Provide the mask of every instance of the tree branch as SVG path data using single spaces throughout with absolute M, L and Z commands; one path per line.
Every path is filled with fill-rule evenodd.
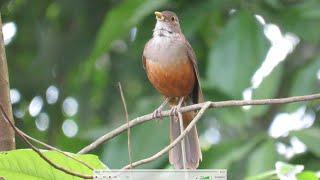
M 276 98 L 285 97 L 290 95 L 290 91 L 294 82 L 294 78 L 293 78 L 292 74 L 296 74 L 299 70 L 303 68 L 307 65 L 311 63 L 316 60 L 316 57 L 318 57 L 320 53 L 320 45 L 318 42 L 317 44 L 309 43 L 302 41 L 297 46 L 293 52 L 293 53 L 289 54 L 286 59 L 283 63 L 283 68 L 284 66 L 279 82 L 281 82 L 274 97 L 271 98 Z M 265 120 L 261 123 L 258 121 L 254 121 L 259 123 L 257 127 L 260 127 L 260 129 L 264 129 L 268 127 L 272 121 L 279 110 L 279 105 L 278 104 L 274 104 L 270 106 L 269 106 L 266 112 L 263 114 L 255 118 L 256 119 L 258 120 L 261 119 Z
M 21 138 L 25 143 L 29 145 L 30 148 L 34 151 L 45 161 L 49 164 L 56 169 L 61 171 L 65 173 L 70 175 L 79 177 L 85 179 L 93 179 L 93 176 L 89 175 L 85 175 L 70 171 L 71 170 L 65 169 L 66 168 L 60 166 L 56 164 L 45 156 L 40 150 L 31 143 L 29 141 L 24 135 L 19 133 L 20 131 L 15 126 L 9 119 L 2 105 L 0 105 L 0 109 L 1 109 L 2 116 L 5 120 L 17 134 L 17 135 L 21 137 Z
M 20 134 L 27 138 L 29 140 L 39 144 L 48 149 L 51 150 L 58 152 L 82 164 L 88 168 L 92 170 L 93 170 L 95 169 L 88 164 L 65 152 L 57 148 L 45 143 L 34 138 L 25 133 L 19 129 L 20 128 L 15 127 L 18 132 L 18 134 Z
M 211 103 L 212 102 L 206 102 L 201 104 L 203 104 L 203 105 L 198 113 L 193 120 L 192 120 L 184 131 L 170 144 L 164 148 L 160 151 L 148 158 L 141 160 L 138 161 L 131 164 L 127 165 L 121 169 L 127 169 L 139 166 L 140 165 L 145 164 L 157 159 L 158 158 L 166 153 L 184 139 L 184 138 L 190 131 L 195 125 L 202 116 L 205 111 L 210 107 Z
M 4 42 L 2 28 L 1 13 L 0 15 L 0 98 L 0 102 L 3 106 L 4 110 L 8 116 L 8 118 L 13 124 L 14 122 L 12 114 L 12 109 L 10 101 L 10 95 L 9 80 L 7 64 Z M 10 150 L 15 149 L 15 141 L 14 132 L 12 128 L 10 128 L 9 124 L 5 122 L 5 121 L 1 115 L 0 118 L 0 151 L 6 151 Z
M 180 109 L 182 104 L 184 100 L 184 98 L 183 96 L 180 100 L 179 104 L 178 105 L 178 117 L 180 129 L 180 133 L 181 135 L 184 129 L 183 119 L 182 114 L 179 110 Z M 183 137 L 180 144 L 181 148 L 182 158 L 183 165 L 183 169 L 186 169 L 186 147 L 185 143 L 186 141 Z
M 118 82 L 118 85 L 120 93 L 121 98 L 123 105 L 126 118 L 126 120 L 128 127 L 127 133 L 128 143 L 128 153 L 130 165 L 132 164 L 132 158 L 131 143 L 131 138 L 130 140 L 131 134 L 130 127 L 129 122 L 130 122 L 128 113 L 127 108 L 126 102 L 124 96 L 121 84 L 122 83 Z
M 292 103 L 304 101 L 309 101 L 313 100 L 320 99 L 320 93 L 318 94 L 314 94 L 302 96 L 297 96 L 285 98 L 273 99 L 248 100 L 235 100 L 215 102 L 210 101 L 203 103 L 195 104 L 188 106 L 182 107 L 180 110 L 181 113 L 197 110 L 201 109 L 203 107 L 208 103 L 210 104 L 209 108 L 215 108 L 232 107 L 237 106 L 256 105 L 260 105 L 281 104 Z M 155 119 L 152 114 L 152 113 L 142 116 L 130 121 L 129 125 L 129 127 L 127 123 L 104 135 L 99 138 L 95 141 L 78 152 L 78 154 L 81 154 L 86 153 L 96 148 L 100 145 L 112 138 L 127 130 L 127 129 L 142 123 Z M 167 111 L 162 111 L 161 114 L 162 118 L 170 115 L 170 111 L 169 110 Z

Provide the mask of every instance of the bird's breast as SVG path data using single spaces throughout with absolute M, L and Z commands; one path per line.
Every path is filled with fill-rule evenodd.
M 149 44 L 148 53 L 144 54 L 146 61 L 146 69 L 148 77 L 151 82 L 156 89 L 162 94 L 166 96 L 173 97 L 180 97 L 189 95 L 192 91 L 194 86 L 195 80 L 195 75 L 192 62 L 188 59 L 187 51 L 181 45 L 174 42 L 170 42 L 170 40 L 158 41 L 153 42 L 153 46 Z
M 159 61 L 164 62 L 164 65 L 168 64 L 172 65 L 177 63 L 181 63 L 181 61 L 188 61 L 188 57 L 187 52 L 183 43 L 183 42 L 179 41 L 172 37 L 162 36 L 156 36 L 158 37 L 154 37 L 148 45 L 148 50 L 146 54 L 145 55 L 149 60 L 154 61 Z

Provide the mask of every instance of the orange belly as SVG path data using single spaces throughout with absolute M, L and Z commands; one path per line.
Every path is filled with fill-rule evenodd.
M 162 63 L 157 61 L 146 60 L 146 65 L 147 75 L 150 81 L 157 90 L 163 95 L 169 97 L 184 97 L 189 95 L 192 91 L 194 87 L 195 79 L 195 75 L 193 67 L 192 62 L 188 60 L 184 61 L 180 61 L 181 63 L 168 64 L 166 65 Z

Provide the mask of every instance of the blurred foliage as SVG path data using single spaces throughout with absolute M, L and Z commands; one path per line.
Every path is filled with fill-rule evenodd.
M 0 160 L 7 163 L 1 163 L 0 168 L 0 173 L 4 178 L 9 179 L 67 179 L 81 179 L 67 174 L 56 169 L 43 160 L 37 153 L 30 149 L 21 149 L 8 152 L 0 152 Z M 63 167 L 67 170 L 80 174 L 87 175 L 93 175 L 92 170 L 75 160 L 71 160 L 69 157 L 67 158 L 62 154 L 58 152 L 54 151 L 43 151 L 44 155 L 58 166 Z M 85 163 L 92 168 L 101 169 L 107 168 L 99 159 L 96 155 L 78 155 L 69 153 L 69 155 Z M 32 168 L 36 166 L 38 168 Z
M 15 22 L 17 29 L 17 33 L 6 47 L 10 78 L 10 87 L 18 90 L 21 95 L 19 102 L 13 104 L 16 123 L 22 130 L 37 138 L 70 152 L 76 152 L 99 136 L 125 123 L 125 119 L 117 86 L 117 81 L 122 83 L 131 119 L 152 112 L 163 100 L 148 81 L 141 64 L 141 55 L 144 45 L 152 35 L 155 19 L 152 11 L 169 9 L 177 13 L 184 33 L 196 52 L 204 94 L 207 100 L 219 100 L 242 99 L 244 90 L 251 87 L 253 98 L 275 98 L 313 93 L 319 92 L 320 64 L 320 32 L 320 2 L 316 0 L 263 0 L 259 1 L 221 0 L 196 1 L 192 0 L 162 0 L 158 1 L 148 0 L 125 0 L 121 1 L 111 0 L 98 1 L 82 0 L 44 0 L 40 1 L 30 0 L 9 0 L 0 2 L 3 22 Z M 311 103 L 297 103 L 293 105 L 251 107 L 250 109 L 232 108 L 209 110 L 198 124 L 200 134 L 204 144 L 202 168 L 227 168 L 231 179 L 240 179 L 274 169 L 275 162 L 279 160 L 301 164 L 313 172 L 320 169 L 319 124 L 319 101 Z M 260 86 L 252 88 L 252 76 L 262 64 L 272 44 L 265 34 L 267 24 L 276 24 L 280 29 L 283 37 L 295 34 L 299 39 L 299 43 L 292 53 L 277 65 L 269 75 L 264 78 Z M 159 123 L 150 122 L 132 129 L 133 159 L 137 160 L 149 156 L 162 148 L 169 142 L 168 133 L 168 122 L 165 120 Z M 268 135 L 268 129 L 274 118 L 280 113 L 292 113 L 302 106 L 306 106 L 308 112 L 312 112 L 314 120 L 311 130 L 305 129 L 293 132 L 279 138 L 273 138 Z M 110 168 L 119 168 L 128 163 L 127 140 L 125 134 L 117 137 L 94 151 Z M 50 119 L 48 129 L 40 132 L 34 122 L 39 116 L 33 117 L 28 113 L 29 104 L 36 95 L 42 97 L 44 103 L 41 112 L 47 113 Z M 290 137 L 298 137 L 307 147 L 307 151 L 287 158 L 276 149 L 279 142 L 291 148 Z M 76 115 L 69 115 L 63 111 L 64 100 L 68 97 L 74 97 L 79 105 Z M 51 84 L 59 89 L 58 101 L 50 105 L 46 100 L 46 91 Z M 147 168 L 168 168 L 167 156 L 142 167 Z M 63 132 L 75 128 L 74 124 L 66 125 L 66 119 L 73 120 L 78 128 L 74 137 L 68 138 Z M 262 16 L 266 24 L 265 26 L 254 17 L 258 14 Z M 26 147 L 18 140 L 18 148 Z M 210 133 L 213 128 L 219 133 Z M 306 173 L 300 176 L 313 176 Z M 210 144 L 212 138 L 217 140 Z M 62 130 L 64 124 L 66 129 Z
M 227 22 L 223 31 L 217 40 L 213 44 L 209 55 L 207 72 L 208 84 L 233 97 L 233 99 L 237 99 L 241 98 L 244 89 L 250 86 L 250 79 L 261 63 L 268 49 L 267 40 L 263 35 L 262 28 L 251 14 L 247 12 L 238 12 L 231 20 Z M 224 77 L 220 78 L 223 73 Z M 237 29 L 236 33 L 233 32 Z M 247 69 L 244 72 L 243 69 Z M 226 67 L 228 68 L 221 68 Z M 224 83 L 229 82 L 231 83 Z

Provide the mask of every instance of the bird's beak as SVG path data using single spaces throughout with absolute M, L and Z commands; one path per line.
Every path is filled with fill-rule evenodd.
M 156 19 L 159 20 L 163 20 L 164 18 L 163 14 L 161 12 L 155 11 L 154 15 L 155 14 L 156 15 Z

